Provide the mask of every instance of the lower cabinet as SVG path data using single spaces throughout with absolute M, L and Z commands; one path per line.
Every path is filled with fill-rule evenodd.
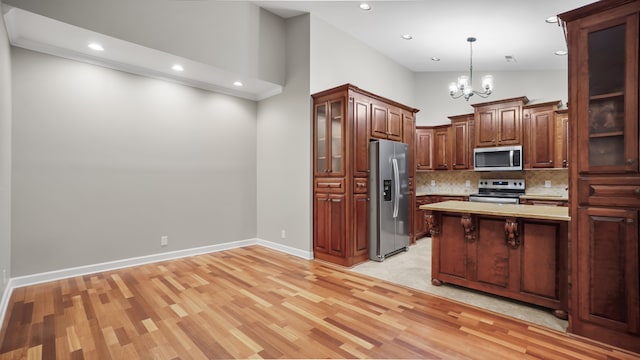
M 432 232 L 432 284 L 439 285 L 446 282 L 526 302 L 553 309 L 556 316 L 567 319 L 567 248 L 568 244 L 567 223 L 553 221 L 519 218 L 508 218 L 482 215 L 434 212 L 426 209 L 426 217 Z
M 578 212 L 578 237 L 580 241 L 573 245 L 577 251 L 576 265 L 578 286 L 574 286 L 574 298 L 572 303 L 576 303 L 578 319 L 571 324 L 572 331 L 610 343 L 624 341 L 628 344 L 636 344 L 633 350 L 640 349 L 638 338 L 640 334 L 640 307 L 639 270 L 640 252 L 638 240 L 638 209 L 595 207 L 579 207 Z M 589 286 L 579 286 L 586 283 Z
M 468 201 L 468 196 L 462 195 L 457 196 L 455 195 L 422 195 L 420 196 L 416 196 L 415 209 L 414 232 L 416 240 L 426 236 L 431 236 L 430 232 L 425 221 L 425 210 L 420 209 L 420 205 L 424 205 L 439 202 L 452 200 L 459 201 Z
M 363 194 L 355 194 L 353 197 L 353 216 L 354 222 L 353 229 L 354 233 L 353 238 L 353 257 L 369 257 L 369 223 L 370 213 L 369 209 L 370 203 L 369 195 L 365 193 Z
M 335 256 L 342 257 L 346 255 L 346 233 L 347 227 L 345 226 L 346 214 L 345 194 L 323 193 L 316 193 L 314 199 L 315 218 L 314 225 L 314 251 L 317 253 L 323 253 Z

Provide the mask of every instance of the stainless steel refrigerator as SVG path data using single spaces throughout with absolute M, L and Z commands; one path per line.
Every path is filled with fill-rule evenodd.
M 369 185 L 370 205 L 370 247 L 369 256 L 371 260 L 382 261 L 387 257 L 402 251 L 408 250 L 409 240 L 409 210 L 408 157 L 408 145 L 400 142 L 381 140 L 370 142 L 370 151 L 369 155 L 370 163 Z

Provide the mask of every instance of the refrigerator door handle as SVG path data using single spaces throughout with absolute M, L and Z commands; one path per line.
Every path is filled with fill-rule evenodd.
M 394 203 L 393 218 L 397 218 L 398 216 L 399 206 L 400 184 L 399 173 L 398 162 L 397 158 L 392 158 L 394 182 L 394 191 L 395 189 L 394 196 Z

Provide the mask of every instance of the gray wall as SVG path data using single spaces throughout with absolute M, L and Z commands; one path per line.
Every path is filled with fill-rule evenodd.
M 258 237 L 305 251 L 311 251 L 311 149 L 311 101 L 309 93 L 309 15 L 303 15 L 286 20 L 286 41 L 287 81 L 282 94 L 260 102 L 258 106 L 258 140 L 257 145 L 258 173 Z M 281 239 L 281 230 L 286 230 L 285 238 Z
M 450 123 L 448 116 L 472 113 L 474 109 L 469 105 L 472 104 L 523 96 L 527 96 L 531 104 L 536 103 L 559 100 L 565 104 L 568 100 L 568 80 L 567 71 L 552 71 L 508 72 L 474 72 L 475 86 L 479 86 L 479 78 L 488 73 L 494 75 L 494 93 L 486 100 L 474 95 L 468 102 L 463 99 L 451 99 L 448 90 L 449 83 L 457 80 L 458 75 L 462 75 L 464 71 L 459 72 L 426 72 L 416 74 L 415 93 L 417 108 L 422 109 L 417 115 L 417 125 L 436 125 Z
M 414 73 L 385 56 L 331 25 L 311 15 L 311 57 L 310 61 L 311 71 L 311 93 L 322 91 L 346 83 L 350 83 L 359 87 L 409 106 L 415 106 L 414 85 Z
M 256 238 L 256 103 L 249 101 L 12 47 L 13 91 L 13 183 L 12 276 L 18 276 L 162 252 Z M 161 235 L 169 236 L 169 247 L 160 248 Z
M 277 28 L 281 19 L 248 1 L 189 1 L 123 0 L 94 1 L 80 0 L 3 0 L 7 4 L 87 29 L 145 46 L 174 54 L 242 75 L 280 84 L 284 83 L 284 55 L 281 49 L 283 39 Z
M 4 276 L 8 279 L 10 275 L 11 255 L 11 96 L 11 74 L 10 49 L 4 22 L 4 18 L 0 15 L 0 300 L 6 288 Z

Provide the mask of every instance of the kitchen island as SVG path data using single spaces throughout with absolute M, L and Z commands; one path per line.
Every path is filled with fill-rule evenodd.
M 432 235 L 432 283 L 438 286 L 445 282 L 486 292 L 553 309 L 554 316 L 567 319 L 567 303 L 568 223 L 570 219 L 567 207 L 526 205 L 478 203 L 459 201 L 445 201 L 419 206 L 425 213 L 425 220 Z

